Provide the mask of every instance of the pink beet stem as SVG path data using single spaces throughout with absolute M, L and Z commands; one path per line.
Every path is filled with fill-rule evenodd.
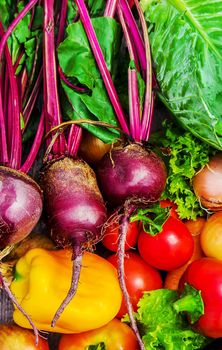
M 111 75 L 107 67 L 102 51 L 95 33 L 88 11 L 84 2 L 84 0 L 75 0 L 79 10 L 81 20 L 87 35 L 90 44 L 95 58 L 102 77 L 108 94 L 111 102 L 115 111 L 120 125 L 122 129 L 125 133 L 129 135 L 129 131 L 124 114 L 115 88 L 112 79 Z
M 130 127 L 130 134 L 134 140 L 139 142 L 140 140 L 141 129 L 140 120 L 140 106 L 138 86 L 138 81 L 136 68 L 132 67 L 129 67 L 128 72 L 128 81 L 129 101 L 129 105 Z M 132 45 L 130 36 L 125 22 L 121 8 L 118 6 L 117 10 L 119 18 L 123 31 L 128 49 L 130 58 L 131 61 L 135 62 L 135 58 L 133 45 Z
M 52 128 L 62 123 L 62 121 L 60 108 L 58 95 L 57 80 L 56 62 L 55 53 L 55 45 L 54 38 L 55 40 L 54 25 L 54 0 L 45 0 L 44 3 L 44 90 L 45 88 L 44 95 L 45 100 L 44 103 L 46 123 L 46 133 Z M 60 154 L 64 154 L 66 149 L 66 144 L 64 134 L 62 133 L 56 138 L 52 147 L 53 153 L 58 155 Z
M 82 139 L 82 128 L 77 125 L 72 125 L 70 129 L 68 140 L 68 154 L 74 157 L 78 156 L 77 155 L 78 150 Z
M 39 73 L 32 90 L 30 95 L 25 106 L 23 110 L 23 117 L 25 125 L 24 126 L 23 133 L 26 128 L 30 118 L 33 108 L 37 98 L 40 87 L 42 82 L 43 72 L 43 68 L 41 68 Z
M 59 27 L 58 31 L 57 40 L 57 47 L 63 39 L 65 26 L 66 22 L 67 10 L 68 0 L 62 0 L 61 4 L 60 13 Z
M 105 10 L 104 13 L 104 17 L 109 17 L 114 18 L 114 16 L 115 14 L 118 1 L 119 0 L 108 0 L 106 4 Z
M 141 67 L 143 77 L 147 76 L 146 75 L 146 71 L 147 67 L 146 62 L 146 56 L 144 43 L 139 30 L 138 27 L 137 23 L 133 15 L 128 2 L 127 0 L 120 0 L 120 5 L 127 24 L 130 35 L 132 37 L 132 41 L 133 41 L 136 48 L 136 52 L 137 52 Z
M 135 0 L 135 5 L 136 5 L 140 20 L 142 28 L 144 39 L 145 44 L 146 60 L 147 67 L 146 68 L 146 83 L 145 100 L 143 112 L 142 122 L 142 126 L 141 139 L 147 141 L 149 137 L 149 132 L 151 128 L 152 118 L 152 116 L 151 109 L 153 105 L 152 102 L 152 65 L 150 47 L 148 33 L 148 31 L 145 18 L 142 10 L 138 1 L 139 0 Z
M 42 140 L 44 132 L 44 112 L 43 110 L 40 119 L 35 137 L 30 151 L 28 156 L 26 160 L 20 169 L 19 169 L 21 172 L 28 173 L 28 172 L 31 168 L 35 160 L 41 145 Z

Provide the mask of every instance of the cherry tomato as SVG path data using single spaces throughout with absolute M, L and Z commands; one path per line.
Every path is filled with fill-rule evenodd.
M 39 342 L 37 346 L 35 343 L 35 336 L 33 332 L 27 329 L 22 328 L 16 325 L 2 325 L 4 324 L 0 325 L 0 349 L 3 350 L 19 350 L 23 349 L 32 350 L 49 350 L 49 347 L 47 341 L 40 337 L 39 338 Z
M 88 348 L 89 345 L 96 345 L 100 343 L 104 343 L 107 350 L 139 350 L 139 349 L 136 337 L 132 329 L 126 324 L 115 318 L 110 322 L 106 325 L 94 330 L 76 334 L 66 334 L 62 335 L 60 339 L 59 344 L 58 350 L 82 350 Z
M 127 252 L 125 256 L 124 263 L 125 277 L 126 281 L 126 285 L 133 307 L 135 312 L 137 309 L 137 304 L 142 295 L 144 291 L 152 290 L 162 288 L 162 279 L 160 273 L 155 269 L 149 265 L 137 254 L 133 252 Z M 123 299 L 119 312 L 116 317 L 120 318 L 127 313 L 127 308 Z M 114 254 L 107 258 L 114 266 L 118 268 L 117 255 Z
M 171 216 L 170 216 L 163 225 L 161 232 L 153 236 L 148 233 L 141 231 L 138 240 L 138 249 L 141 256 L 147 263 L 158 269 L 163 270 L 169 271 L 177 268 L 183 265 L 188 262 L 191 257 L 193 253 L 194 247 L 194 242 L 193 238 L 191 234 L 185 225 L 182 221 Z
M 194 288 L 199 291 L 204 305 L 204 314 L 200 316 L 198 320 L 194 323 L 192 325 L 193 328 L 206 336 L 214 338 L 222 338 L 222 319 L 221 315 L 222 305 L 222 261 L 217 259 L 208 257 L 204 257 L 191 263 L 187 268 L 185 272 L 180 281 L 179 286 L 180 292 L 182 293 L 186 283 Z M 194 308 L 191 310 L 190 304 L 194 306 L 198 304 L 196 300 L 192 297 L 189 303 L 185 302 L 182 306 L 183 310 L 188 312 L 189 316 L 189 311 L 194 312 Z M 187 303 L 188 309 L 184 308 Z M 181 299 L 183 303 L 183 295 Z M 186 299 L 187 301 L 188 295 L 187 294 Z
M 120 226 L 118 222 L 113 222 L 105 229 L 104 236 L 102 242 L 105 247 L 111 251 L 116 252 L 117 252 L 118 246 L 119 230 Z M 136 245 L 140 229 L 141 228 L 139 223 L 140 222 L 136 221 L 134 222 L 130 222 L 128 228 L 127 234 L 126 236 L 125 251 L 129 250 L 130 249 Z
M 218 259 L 222 260 L 222 212 L 217 212 L 209 217 L 201 233 L 200 240 L 201 246 L 206 256 L 218 258 Z
M 170 214 L 170 216 L 173 216 L 175 218 L 179 218 L 179 217 L 176 210 L 177 209 L 177 205 L 171 201 L 167 199 L 163 200 L 161 200 L 160 203 L 160 207 L 163 208 L 169 208 Z

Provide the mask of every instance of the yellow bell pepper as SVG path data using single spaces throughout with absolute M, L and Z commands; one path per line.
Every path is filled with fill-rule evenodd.
M 61 315 L 54 328 L 51 327 L 51 322 L 56 311 L 65 297 L 70 286 L 72 266 L 71 258 L 72 254 L 70 250 L 49 251 L 44 249 L 36 248 L 30 250 L 22 257 L 18 261 L 16 265 L 14 280 L 11 284 L 10 288 L 21 305 L 30 316 L 38 329 L 46 331 L 62 333 L 78 333 L 94 329 L 103 326 L 113 319 L 119 311 L 122 299 L 122 295 L 118 280 L 116 269 L 105 259 L 95 254 L 87 252 L 84 253 L 79 283 L 77 293 Z M 30 328 L 30 324 L 21 312 L 16 307 L 13 314 L 15 323 L 26 328 Z

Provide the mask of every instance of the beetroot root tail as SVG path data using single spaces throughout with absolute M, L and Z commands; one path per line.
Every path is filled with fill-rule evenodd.
M 12 302 L 17 308 L 27 319 L 33 330 L 35 337 L 35 342 L 37 346 L 39 342 L 39 332 L 37 328 L 31 318 L 22 307 L 19 303 L 14 295 L 11 291 L 8 285 L 5 281 L 3 276 L 1 272 L 0 273 L 0 281 L 1 283 L 3 288 L 7 294 L 9 298 Z
M 131 325 L 131 327 L 133 330 L 137 338 L 140 349 L 141 350 L 145 350 L 145 346 L 144 345 L 137 326 L 136 320 L 135 320 L 133 308 L 126 285 L 125 281 L 124 264 L 125 247 L 126 237 L 127 232 L 129 223 L 129 219 L 131 212 L 131 210 L 127 210 L 127 208 L 125 209 L 127 213 L 122 217 L 120 229 L 119 242 L 117 254 L 118 258 L 118 276 L 120 285 L 127 308 L 128 313 Z
M 55 314 L 51 323 L 51 327 L 55 327 L 57 321 L 65 309 L 66 307 L 71 301 L 75 295 L 76 294 L 80 276 L 83 255 L 79 247 L 73 247 L 72 271 L 71 285 L 69 290 L 65 298 L 59 307 Z

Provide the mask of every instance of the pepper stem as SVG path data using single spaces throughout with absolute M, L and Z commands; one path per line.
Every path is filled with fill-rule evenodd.
M 182 293 L 181 298 L 174 302 L 173 306 L 177 313 L 182 312 L 186 312 L 189 314 L 190 320 L 192 324 L 198 321 L 200 317 L 200 316 L 204 314 L 204 303 L 201 295 L 201 291 L 196 289 L 188 284 L 186 282 L 184 292 Z

